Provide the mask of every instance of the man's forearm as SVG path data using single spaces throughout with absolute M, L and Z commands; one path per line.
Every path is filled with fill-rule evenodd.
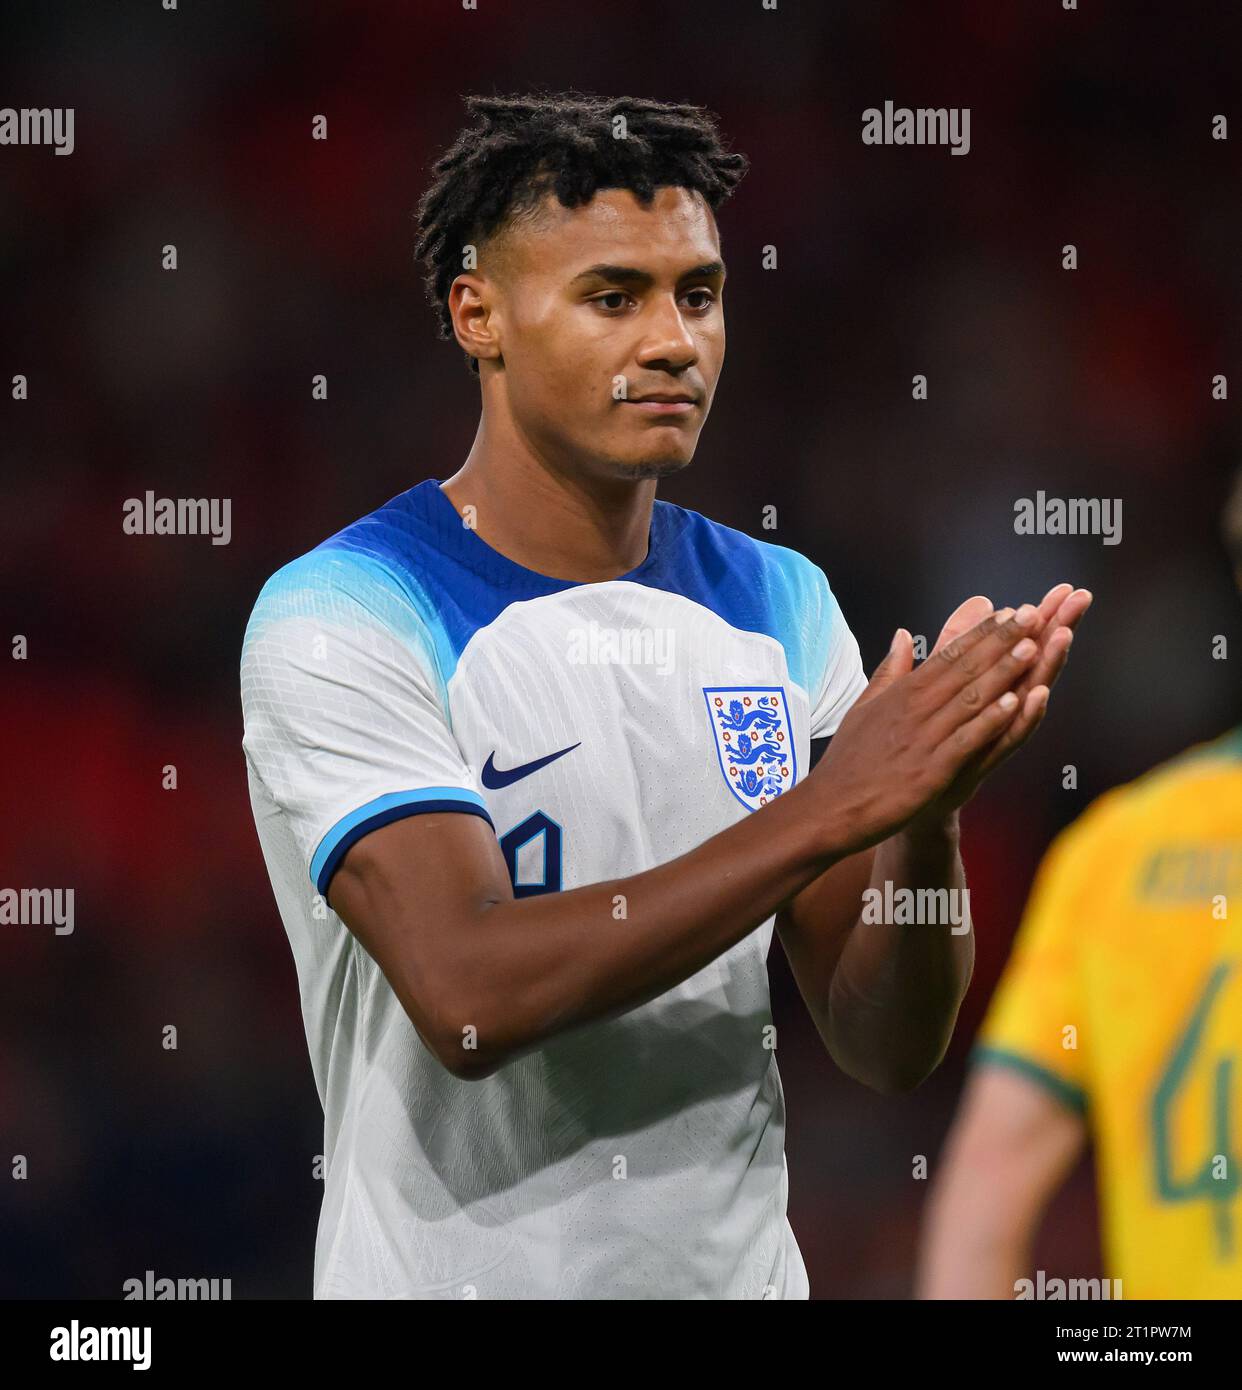
M 823 799 L 801 785 L 677 859 L 634 876 L 557 893 L 494 902 L 481 911 L 457 949 L 451 975 L 465 984 L 452 992 L 452 1017 L 440 1021 L 451 1040 L 468 1027 L 477 1042 L 477 1074 L 485 1075 L 512 1056 L 563 1030 L 637 1007 L 687 979 L 757 927 L 848 850 L 833 850 L 835 829 L 820 822 Z
M 913 1089 L 936 1067 L 946 1051 L 973 968 L 974 946 L 960 854 L 957 814 L 944 821 L 912 825 L 877 847 L 870 884 L 876 911 L 865 911 L 853 928 L 833 974 L 829 995 L 826 1040 L 834 1058 L 850 1076 L 884 1092 Z M 929 901 L 952 909 L 947 915 L 961 920 L 919 921 L 926 915 L 901 902 L 903 890 L 911 890 L 917 910 L 919 890 L 951 890 Z
M 933 1188 L 930 1196 L 923 1239 L 924 1243 L 916 1278 L 915 1297 L 922 1299 L 989 1299 L 1013 1298 L 1017 1279 L 1028 1266 L 1035 1214 L 1016 1202 L 1011 1209 L 979 1173 L 964 1168 L 953 1172 L 949 1181 Z

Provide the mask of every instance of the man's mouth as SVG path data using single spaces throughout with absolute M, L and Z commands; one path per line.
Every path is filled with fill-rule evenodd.
M 697 398 L 687 393 L 669 393 L 625 398 L 622 403 L 634 406 L 643 411 L 653 414 L 685 415 L 694 410 L 697 405 Z

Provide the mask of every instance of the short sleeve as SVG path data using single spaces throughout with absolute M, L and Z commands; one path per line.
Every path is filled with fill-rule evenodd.
M 824 738 L 834 734 L 851 706 L 869 683 L 862 665 L 859 646 L 822 571 L 815 566 L 813 575 L 817 618 L 813 630 L 817 659 L 810 668 L 819 672 L 818 681 L 810 693 L 812 707 L 810 733 L 812 739 Z
M 479 787 L 452 733 L 437 672 L 433 632 L 381 566 L 350 554 L 314 551 L 275 574 L 259 596 L 246 631 L 241 662 L 241 690 L 244 724 L 243 748 L 250 768 L 287 820 L 311 881 L 322 894 L 348 849 L 370 831 L 404 817 L 429 811 L 457 811 L 489 818 Z
M 972 1062 L 1007 1066 L 1027 1075 L 1071 1108 L 1082 1110 L 1086 1107 L 1086 1074 L 1083 1045 L 1086 1040 L 1080 949 L 1082 934 L 1091 928 L 1088 904 L 1093 869 L 1099 874 L 1098 840 L 1081 820 L 1058 837 L 1041 863 L 1010 959 L 992 1000 L 972 1054 Z

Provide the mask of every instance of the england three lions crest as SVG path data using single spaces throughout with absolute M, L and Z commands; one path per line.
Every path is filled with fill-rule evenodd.
M 783 686 L 703 688 L 722 774 L 733 795 L 752 812 L 796 784 L 797 768 L 787 701 Z

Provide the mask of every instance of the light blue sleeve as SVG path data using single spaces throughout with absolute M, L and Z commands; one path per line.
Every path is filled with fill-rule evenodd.
M 810 738 L 815 739 L 829 736 L 835 732 L 851 706 L 866 687 L 868 680 L 863 668 L 859 646 L 822 569 L 808 562 L 811 572 L 812 600 L 809 606 L 816 615 L 811 636 L 814 669 L 818 672 L 811 690 L 811 719 Z
M 811 739 L 832 735 L 867 682 L 858 645 L 823 570 L 794 549 L 769 545 L 766 550 L 770 568 L 774 628 L 785 649 L 791 679 L 805 690 L 811 707 Z
M 379 566 L 347 553 L 316 550 L 278 571 L 260 593 L 244 638 L 241 665 L 244 749 L 249 766 L 287 820 L 316 890 L 323 893 L 349 848 L 369 832 L 400 818 L 431 811 L 460 811 L 490 819 L 476 780 L 455 739 L 446 712 L 438 670 L 436 633 Z

